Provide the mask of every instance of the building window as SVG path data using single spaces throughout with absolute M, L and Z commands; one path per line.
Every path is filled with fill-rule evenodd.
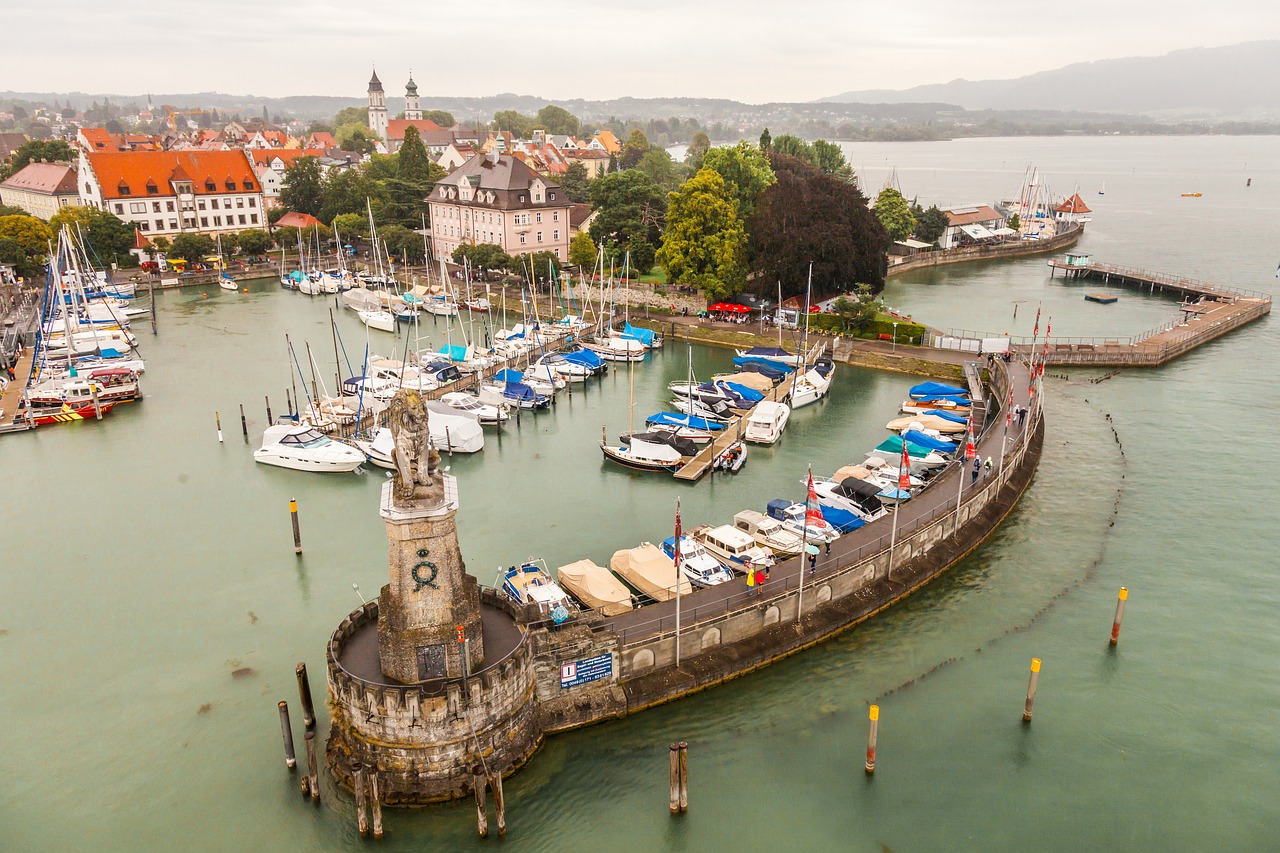
M 158 188 L 156 184 L 152 183 L 148 183 L 146 186 L 147 192 L 148 194 L 153 195 L 158 194 Z
M 177 230 L 178 227 L 176 219 L 169 219 L 169 230 Z
M 249 208 L 256 208 L 256 198 L 252 197 L 249 200 Z M 255 220 L 256 222 L 256 217 Z
M 557 195 L 553 192 L 549 192 L 548 195 L 549 200 L 555 200 Z
M 141 214 L 146 212 L 146 204 L 141 202 L 140 202 L 130 204 L 130 212 L 134 214 Z
M 174 202 L 170 201 L 166 203 L 166 208 L 167 212 L 174 212 L 175 208 Z
M 123 214 L 123 204 L 118 203 L 114 205 L 115 213 L 118 214 Z
M 552 221 L 554 222 L 558 222 L 559 220 L 559 213 L 560 212 L 556 211 L 552 213 Z
M 200 223 L 202 228 L 208 227 L 208 217 L 200 217 Z
M 159 202 L 152 202 L 152 212 L 161 212 L 161 206 Z
M 553 241 L 557 241 L 557 243 L 560 239 L 559 234 L 560 234 L 559 230 L 554 230 L 553 233 Z
M 253 190 L 253 185 L 252 181 L 245 180 L 243 184 L 245 190 Z
M 210 201 L 211 209 L 215 210 L 219 210 L 219 200 L 215 198 Z
M 242 208 L 245 206 L 243 197 L 238 197 L 236 200 L 236 204 L 237 208 Z
M 161 219 L 155 219 L 155 226 L 157 231 L 161 231 L 164 230 L 164 221 Z
M 199 210 L 206 210 L 206 202 L 203 198 L 197 201 L 197 206 Z
M 207 192 L 212 192 L 216 190 L 216 185 L 212 179 L 207 179 L 205 183 L 205 188 Z
M 184 227 L 189 228 L 195 228 L 195 222 L 194 218 L 184 218 Z
M 543 242 L 543 232 L 539 231 L 540 232 L 536 232 L 536 239 L 539 243 Z
M 220 227 L 222 224 L 222 217 L 220 216 L 213 217 L 215 227 Z
M 542 214 L 543 213 L 539 212 L 536 215 L 536 222 L 539 224 L 543 223 L 542 222 Z
M 519 243 L 521 244 L 525 244 L 526 242 L 526 235 L 522 234 L 519 237 Z
M 246 224 L 246 216 L 243 214 L 238 214 L 238 224 L 242 225 Z
M 258 224 L 259 221 L 258 214 L 251 214 L 250 217 L 251 224 Z
M 522 203 L 526 201 L 526 197 L 525 194 L 520 194 L 519 197 L 519 202 L 523 202 Z
M 149 223 L 145 221 L 142 221 L 138 224 L 141 231 L 149 231 L 150 229 Z
M 539 202 L 539 204 L 542 200 L 542 196 L 541 193 L 539 193 L 534 195 L 534 202 Z

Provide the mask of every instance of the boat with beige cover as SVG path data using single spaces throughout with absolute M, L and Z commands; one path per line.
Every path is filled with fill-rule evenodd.
M 632 594 L 620 580 L 606 569 L 586 558 L 557 568 L 557 575 L 560 585 L 585 605 L 605 616 L 614 616 L 633 609 Z
M 619 550 L 613 554 L 610 563 L 611 570 L 640 592 L 657 601 L 666 601 L 675 598 L 677 589 L 677 573 L 673 560 L 655 545 L 646 542 L 635 548 Z M 679 594 L 683 596 L 692 592 L 692 584 L 682 574 L 679 578 Z

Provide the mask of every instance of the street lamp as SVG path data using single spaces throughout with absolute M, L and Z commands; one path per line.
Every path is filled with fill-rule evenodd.
M 896 333 L 898 325 L 898 322 L 893 322 L 893 338 L 892 351 L 896 354 Z

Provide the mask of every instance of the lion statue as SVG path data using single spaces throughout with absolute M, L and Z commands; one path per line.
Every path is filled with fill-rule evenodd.
M 392 456 L 396 471 L 392 492 L 398 500 L 411 501 L 439 497 L 442 491 L 436 475 L 440 457 L 431 445 L 429 426 L 429 413 L 420 394 L 415 390 L 401 389 L 394 396 L 388 408 L 388 422 L 393 438 L 393 451 Z

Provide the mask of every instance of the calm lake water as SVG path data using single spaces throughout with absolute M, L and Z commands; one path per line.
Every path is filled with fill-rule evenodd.
M 1276 403 L 1277 327 L 1266 319 L 1158 370 L 1131 370 L 1094 385 L 1101 372 L 1073 371 L 1048 383 L 1049 430 L 1040 474 L 1016 512 L 986 545 L 929 590 L 856 630 L 748 678 L 622 721 L 550 739 L 529 767 L 507 783 L 509 847 L 524 850 L 891 850 L 1272 849 L 1280 832 L 1277 647 L 1277 460 L 1246 427 Z M 320 807 L 302 801 L 281 759 L 275 700 L 288 699 L 300 734 L 293 664 L 305 659 L 322 691 L 324 642 L 343 616 L 385 581 L 386 542 L 376 503 L 382 471 L 326 478 L 255 465 L 250 457 L 265 424 L 264 395 L 282 412 L 291 369 L 283 335 L 289 331 L 303 365 L 309 340 L 325 384 L 335 371 L 327 304 L 259 282 L 246 295 L 188 289 L 160 296 L 160 335 L 140 326 L 148 399 L 93 423 L 4 437 L 0 445 L 6 593 L 0 609 L 0 748 L 9 765 L 0 780 L 0 848 L 13 850 L 358 849 L 351 801 L 326 782 Z M 660 406 L 664 384 L 687 374 L 685 347 L 675 340 L 630 375 L 624 366 L 540 416 L 524 416 L 476 456 L 445 458 L 461 482 L 460 539 L 470 572 L 490 584 L 499 565 L 538 555 L 554 565 L 667 536 L 677 495 L 687 524 L 727 520 L 738 510 L 798 492 L 807 464 L 823 475 L 877 444 L 911 378 L 842 367 L 828 401 L 797 413 L 778 447 L 753 451 L 741 475 L 689 485 L 604 466 L 596 446 L 602 425 L 612 437 Z M 1274 292 L 1280 249 L 1280 138 L 994 140 L 846 147 L 871 191 L 890 178 L 924 203 L 986 202 L 1016 194 L 1026 163 L 1038 163 L 1057 192 L 1079 191 L 1096 213 L 1079 248 L 1101 259 Z M 1133 334 L 1174 316 L 1174 302 L 1122 290 L 1115 306 L 1092 305 L 1037 259 L 955 267 L 890 280 L 885 300 L 936 326 L 1027 333 L 1039 305 L 1057 335 Z M 470 805 L 387 812 L 387 850 L 480 848 Z M 666 743 L 690 741 L 691 812 L 675 821 L 666 812 Z M 879 765 L 873 781 L 862 772 L 868 703 L 881 704 Z M 1019 722 L 1031 657 L 1044 659 L 1033 725 Z M 1119 586 L 1131 589 L 1121 645 L 1109 653 L 1106 640 Z M 351 362 L 360 361 L 365 332 L 343 311 L 338 321 Z M 729 351 L 693 348 L 698 376 L 729 367 Z M 298 497 L 305 555 L 293 557 L 287 502 Z M 251 445 L 240 439 L 238 403 L 249 412 Z M 424 323 L 433 347 L 444 342 L 444 326 Z M 215 440 L 213 411 L 221 410 L 226 443 Z M 374 349 L 390 354 L 392 337 L 375 332 Z

